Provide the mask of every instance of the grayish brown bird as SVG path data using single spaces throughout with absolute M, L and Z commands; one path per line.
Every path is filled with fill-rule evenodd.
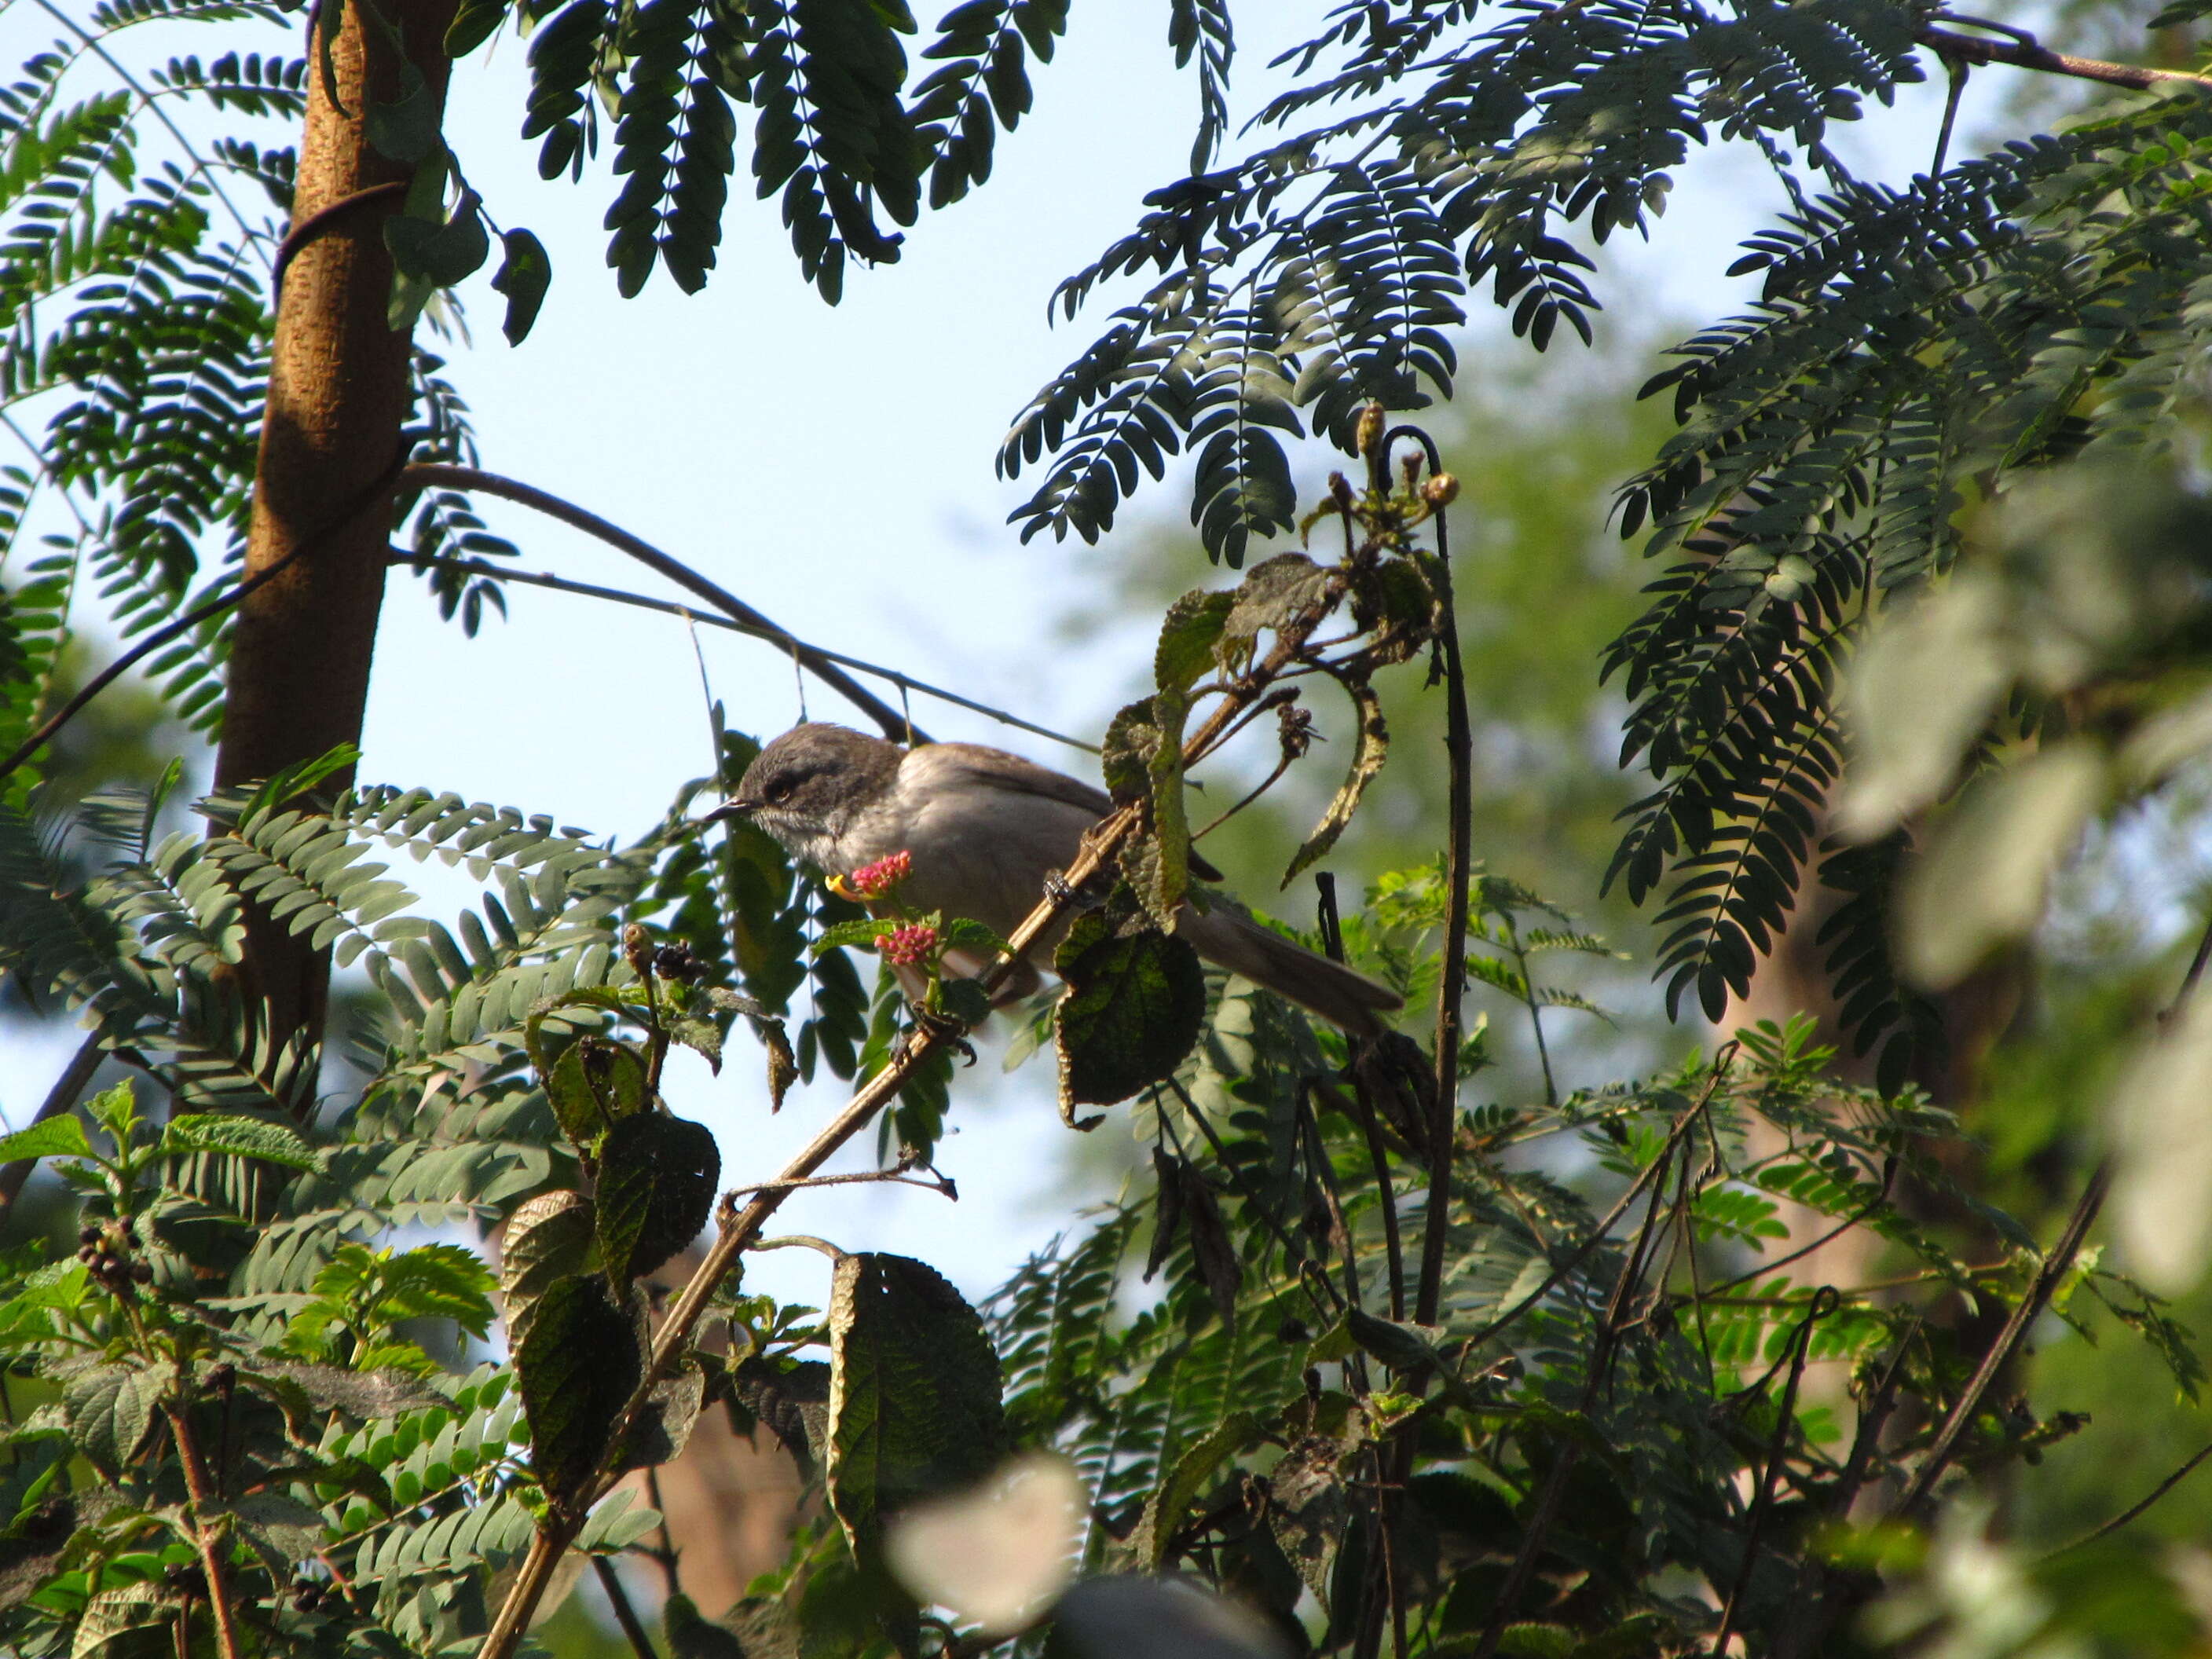
M 829 875 L 844 876 L 896 851 L 908 852 L 914 866 L 902 895 L 914 908 L 979 921 L 1006 937 L 1040 900 L 1048 876 L 1074 863 L 1084 832 L 1114 810 L 1109 797 L 1097 788 L 995 748 L 961 743 L 927 744 L 909 749 L 837 725 L 807 722 L 778 737 L 753 761 L 733 795 L 703 820 L 748 816 L 793 854 Z M 1378 1036 L 1403 1000 L 1388 987 L 1302 947 L 1223 904 L 1202 912 L 1186 902 L 1177 915 L 1176 931 L 1200 956 L 1359 1036 Z M 1068 924 L 1065 921 L 1037 945 L 1001 996 L 1008 1000 L 1030 992 Z

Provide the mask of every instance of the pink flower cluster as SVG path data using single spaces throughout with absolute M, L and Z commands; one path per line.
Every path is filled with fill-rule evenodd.
M 916 923 L 902 926 L 878 937 L 877 945 L 884 959 L 894 965 L 912 966 L 927 963 L 936 950 L 939 939 L 938 930 L 927 925 Z
M 913 860 L 909 852 L 901 849 L 855 870 L 849 878 L 850 886 L 864 899 L 878 898 L 890 891 L 911 874 Z

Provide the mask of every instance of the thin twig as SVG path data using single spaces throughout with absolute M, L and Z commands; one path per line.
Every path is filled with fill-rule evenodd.
M 782 644 L 786 636 L 724 617 L 702 613 L 695 608 L 621 589 L 575 580 L 546 573 L 518 570 L 483 560 L 419 555 L 394 547 L 391 562 L 422 570 L 439 570 L 534 586 L 655 611 L 744 635 Z M 1100 753 L 1098 745 L 1054 730 L 1013 714 L 862 659 L 818 647 L 809 647 L 823 659 L 873 676 L 908 691 L 921 694 L 1087 753 Z
M 4 781 L 48 743 L 63 727 L 125 672 L 147 657 L 165 647 L 204 622 L 236 605 L 259 587 L 281 574 L 311 550 L 318 549 L 350 527 L 359 517 L 388 498 L 408 470 L 397 462 L 364 489 L 337 518 L 318 532 L 301 538 L 289 550 L 257 573 L 241 579 L 226 592 L 152 633 L 86 684 L 62 708 L 44 722 L 0 764 L 0 781 Z
M 735 1188 L 725 1194 L 726 1201 L 744 1194 L 848 1184 L 905 1184 L 936 1193 L 957 1201 L 957 1185 L 948 1178 L 940 1176 L 934 1180 L 925 1180 L 894 1170 L 859 1172 L 793 1180 L 778 1180 Z
M 638 1659 L 659 1659 L 612 1565 L 603 1556 L 592 1557 L 593 1568 L 619 1626 Z
M 2112 1174 L 2109 1160 L 2096 1166 L 2064 1229 L 1936 1437 L 1890 1518 L 1905 1520 L 1923 1504 L 1954 1457 L 1985 1395 L 2004 1366 L 2009 1362 L 2069 1268 L 2106 1195 Z
M 443 463 L 422 463 L 409 466 L 401 478 L 402 488 L 447 488 L 480 492 L 529 507 L 599 539 L 703 599 L 725 614 L 787 649 L 824 684 L 832 687 L 878 724 L 886 738 L 907 742 L 909 723 L 904 715 L 860 685 L 821 651 L 799 638 L 694 569 L 617 526 L 551 493 L 480 468 Z M 911 741 L 928 742 L 927 734 L 915 730 Z
M 2053 1549 L 2039 1559 L 2039 1565 L 2091 1544 L 2130 1524 L 2151 1508 L 2212 1455 L 2212 1443 L 2207 1443 L 2159 1483 L 2148 1494 L 2128 1509 L 2073 1540 Z

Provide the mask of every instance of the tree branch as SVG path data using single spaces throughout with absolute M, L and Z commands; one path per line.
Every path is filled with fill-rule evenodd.
M 672 580 L 761 635 L 783 646 L 822 681 L 841 693 L 894 741 L 929 741 L 903 713 L 876 697 L 817 647 L 811 646 L 692 568 L 612 523 L 544 490 L 478 468 L 443 463 L 419 463 L 408 467 L 400 478 L 400 489 L 441 487 L 480 492 L 529 507 L 597 538 Z
M 421 570 L 441 570 L 544 588 L 674 616 L 749 637 L 781 644 L 787 637 L 780 630 L 766 629 L 718 615 L 702 613 L 691 607 L 621 589 L 574 580 L 550 574 L 514 569 L 483 560 L 418 555 L 394 547 L 391 562 Z M 920 693 L 1095 756 L 1099 746 L 1046 727 L 1013 714 L 857 657 L 811 645 L 805 647 L 825 659 L 879 678 L 907 691 Z
M 2212 87 L 2212 76 L 2190 71 L 2166 70 L 2081 58 L 2057 52 L 2042 46 L 2032 33 L 2005 27 L 2001 39 L 1965 35 L 1932 26 L 1920 31 L 1919 42 L 1945 57 L 1978 64 L 2002 64 L 2139 90 L 2180 82 Z M 2000 28 L 1982 20 L 1938 12 L 1938 19 L 1969 27 Z

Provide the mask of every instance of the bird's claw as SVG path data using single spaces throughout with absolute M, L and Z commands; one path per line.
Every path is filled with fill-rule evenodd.
M 958 1053 L 964 1066 L 972 1066 L 977 1060 L 975 1050 L 965 1036 L 965 1028 L 960 1022 L 917 1000 L 908 1004 L 912 1026 L 900 1034 L 893 1048 L 893 1060 L 902 1059 L 916 1032 L 926 1032 Z
M 1104 901 L 1104 893 L 1095 888 L 1078 889 L 1070 884 L 1061 871 L 1053 870 L 1047 873 L 1043 884 L 1044 894 L 1055 906 L 1086 911 L 1098 908 Z

